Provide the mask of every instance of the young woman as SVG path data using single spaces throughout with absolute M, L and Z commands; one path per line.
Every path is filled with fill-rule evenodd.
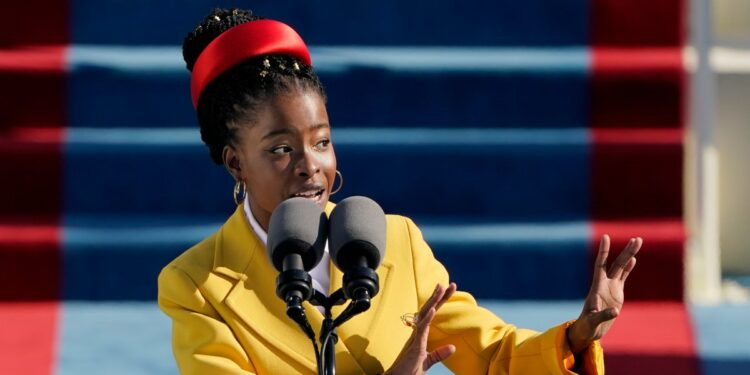
M 217 232 L 191 248 L 165 267 L 159 278 L 159 306 L 173 319 L 173 349 L 181 374 L 274 374 L 315 373 L 315 356 L 309 340 L 285 314 L 285 304 L 274 294 L 276 273 L 265 252 L 266 234 L 271 213 L 285 199 L 300 196 L 313 200 L 329 213 L 335 205 L 329 202 L 338 174 L 323 88 L 311 65 L 304 41 L 286 24 L 253 16 L 249 11 L 216 9 L 184 40 L 183 53 L 191 76 L 191 90 L 204 141 L 215 164 L 224 165 L 235 180 L 236 211 Z M 607 271 L 608 237 L 602 238 L 594 270 L 594 279 L 579 319 L 539 333 L 510 326 L 489 311 L 478 306 L 470 294 L 456 290 L 444 267 L 436 260 L 415 224 L 406 217 L 387 215 L 387 252 L 378 271 L 382 288 L 369 310 L 340 327 L 336 347 L 337 371 L 342 374 L 420 374 L 440 360 L 454 372 L 464 374 L 536 374 L 603 373 L 603 357 L 598 341 L 609 329 L 624 303 L 623 287 L 642 241 L 634 237 Z M 311 272 L 315 288 L 327 294 L 341 287 L 342 274 L 326 258 Z M 316 331 L 321 326 L 322 314 L 306 303 L 306 313 Z M 405 313 L 418 312 L 411 328 L 401 321 Z

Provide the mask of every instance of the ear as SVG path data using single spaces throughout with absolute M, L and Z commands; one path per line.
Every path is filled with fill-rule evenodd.
M 226 145 L 223 150 L 222 155 L 223 163 L 228 172 L 232 175 L 235 181 L 242 180 L 243 178 L 239 154 L 232 146 Z

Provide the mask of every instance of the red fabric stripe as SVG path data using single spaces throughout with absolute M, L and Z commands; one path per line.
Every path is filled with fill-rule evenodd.
M 15 1 L 10 0 L 0 2 L 0 12 L 3 16 L 3 20 L 0 24 L 0 46 L 39 44 L 67 44 L 70 39 L 69 18 L 69 2 L 65 0 L 33 0 Z
M 686 9 L 685 0 L 594 0 L 592 4 L 591 19 L 591 35 L 592 45 L 614 45 L 633 46 L 656 45 L 680 45 L 684 44 Z
M 683 69 L 683 65 L 682 46 L 676 47 L 647 47 L 629 48 L 607 47 L 597 47 L 593 48 L 595 55 L 595 68 L 599 69 L 603 72 L 614 72 L 624 74 L 643 75 L 648 77 L 661 73 L 669 73 Z
M 62 165 L 61 146 L 65 123 L 65 52 L 69 37 L 67 1 L 26 0 L 0 2 L 0 12 L 4 19 L 0 26 L 0 85 L 4 93 L 0 109 L 0 173 L 7 182 L 0 189 L 0 320 L 3 324 L 0 340 L 0 374 L 48 374 L 54 371 L 61 274 L 59 217 L 62 207 Z
M 9 128 L 18 127 L 44 127 L 59 128 L 64 126 L 66 97 L 65 57 L 66 49 L 63 45 L 54 47 L 26 47 L 0 51 L 0 84 L 5 94 L 0 102 L 0 113 L 4 113 L 0 120 L 0 137 L 6 137 Z
M 606 129 L 593 129 L 592 134 L 593 142 L 598 145 L 617 145 L 640 144 L 674 146 L 678 146 L 682 144 L 684 140 L 684 133 L 682 129 L 653 129 L 633 128 L 629 129 L 615 128 L 608 128 Z
M 0 189 L 0 269 L 0 301 L 57 300 L 60 296 L 61 264 L 59 242 L 58 218 L 62 209 L 62 143 L 64 132 L 64 93 L 64 47 L 49 47 L 44 48 L 22 48 L 2 51 L 3 62 L 0 66 L 0 83 L 9 94 L 0 104 L 0 110 L 4 115 L 0 122 L 0 174 L 13 183 L 3 184 Z
M 56 357 L 59 307 L 59 302 L 29 303 L 6 303 L 0 303 L 0 322 L 3 322 L 2 334 L 0 334 L 0 374 L 48 375 L 53 372 L 54 361 Z
M 64 136 L 65 114 L 65 46 L 50 47 L 28 47 L 0 50 L 0 85 L 7 94 L 0 103 L 0 111 L 3 115 L 0 119 L 0 174 L 13 183 L 0 186 L 0 215 L 6 216 L 19 215 L 33 215 L 52 216 L 59 215 L 62 208 L 62 143 Z
M 665 300 L 682 301 L 685 293 L 684 276 L 684 242 L 686 235 L 681 218 L 675 218 L 670 220 L 658 221 L 641 220 L 630 222 L 596 222 L 592 223 L 593 235 L 590 247 L 592 265 L 598 251 L 599 240 L 603 234 L 608 234 L 612 240 L 611 244 L 609 260 L 613 261 L 623 248 L 631 237 L 641 236 L 644 241 L 643 247 L 637 256 L 638 261 L 636 268 L 627 279 L 625 294 L 628 301 L 643 300 Z
M 594 48 L 592 54 L 591 107 L 591 127 L 596 128 L 608 127 L 615 128 L 646 127 L 671 128 L 681 128 L 685 120 L 685 111 L 684 98 L 686 74 L 683 64 L 682 48 Z
M 682 217 L 683 209 L 683 164 L 684 150 L 682 142 L 683 135 L 681 129 L 665 130 L 643 129 L 593 129 L 591 195 L 591 212 L 593 220 L 605 220 L 667 218 Z
M 44 46 L 20 46 L 8 49 L 0 50 L 0 70 L 21 73 L 27 72 L 50 73 L 62 73 L 65 69 L 65 56 L 66 46 L 62 45 L 46 45 Z
M 55 220 L 38 217 L 29 217 L 25 219 L 18 217 L 0 219 L 0 286 L 0 301 L 58 300 L 61 295 L 61 271 L 62 265 L 60 247 L 61 237 L 59 223 Z M 44 225 L 39 223 L 45 221 Z
M 24 221 L 31 221 L 32 219 L 23 220 L 16 217 L 11 219 L 0 219 L 0 244 L 7 246 L 17 246 L 27 244 L 50 245 L 57 245 L 60 241 L 60 229 L 57 223 L 48 221 L 47 225 L 41 224 L 31 224 L 23 225 L 18 223 Z M 39 218 L 34 218 L 33 221 L 39 221 Z
M 4 177 L 5 181 L 12 182 L 0 185 L 0 215 L 8 216 L 17 215 L 21 216 L 38 215 L 46 217 L 58 215 L 62 209 L 62 159 L 61 132 L 48 131 L 42 133 L 43 137 L 37 139 L 33 142 L 16 142 L 0 137 L 0 175 Z M 51 138 L 58 138 L 57 142 L 49 142 Z
M 609 333 L 602 340 L 605 356 L 605 361 L 608 375 L 630 374 L 649 375 L 677 374 L 684 375 L 700 375 L 700 367 L 689 315 L 684 304 L 677 302 L 648 303 L 644 302 L 627 302 Z

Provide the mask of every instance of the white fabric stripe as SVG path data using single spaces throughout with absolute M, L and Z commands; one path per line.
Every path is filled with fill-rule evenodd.
M 582 145 L 590 143 L 589 130 L 584 128 L 548 129 L 447 128 L 433 128 L 429 129 L 417 128 L 339 128 L 333 127 L 332 134 L 334 143 L 338 145 L 418 145 L 515 145 L 519 144 L 540 145 L 550 145 L 565 144 Z M 70 128 L 67 132 L 66 144 L 73 146 L 78 145 L 152 145 L 171 146 L 202 145 L 198 129 L 192 128 Z
M 515 242 L 532 243 L 537 242 L 550 243 L 583 240 L 589 238 L 591 231 L 588 222 L 560 222 L 537 224 L 505 223 L 490 223 L 423 224 L 418 220 L 419 225 L 428 242 L 437 244 L 466 243 L 486 243 L 491 242 L 500 243 Z M 123 245 L 153 245 L 161 243 L 166 244 L 191 244 L 196 243 L 217 230 L 222 225 L 220 221 L 198 225 L 170 225 L 158 224 L 150 225 L 147 221 L 135 220 L 139 223 L 137 229 L 125 226 L 101 228 L 67 224 L 63 228 L 63 240 L 66 251 L 81 245 L 99 244 L 105 249 L 108 244 Z
M 538 48 L 482 47 L 465 48 L 461 47 L 432 47 L 410 46 L 399 47 L 353 46 L 311 46 L 310 50 L 316 70 L 323 72 L 340 72 L 354 67 L 375 68 L 404 71 L 490 71 L 587 72 L 591 65 L 590 47 L 582 46 Z M 123 46 L 101 45 L 72 45 L 67 52 L 69 70 L 83 67 L 99 67 L 127 71 L 181 74 L 188 75 L 179 46 Z M 710 58 L 713 71 L 719 74 L 735 74 L 750 73 L 750 49 L 717 46 L 711 49 Z M 695 71 L 697 63 L 693 47 L 688 46 L 683 49 L 684 60 L 688 71 Z
M 430 47 L 414 46 L 392 47 L 330 46 L 311 46 L 310 50 L 315 68 L 319 72 L 336 72 L 355 67 L 377 68 L 404 71 L 526 71 L 587 72 L 590 65 L 590 57 L 589 48 L 584 46 L 536 48 L 485 47 Z M 124 46 L 102 45 L 73 45 L 69 51 L 69 66 L 71 70 L 83 67 L 105 67 L 125 71 L 149 71 L 163 73 L 179 73 L 188 75 L 179 46 Z

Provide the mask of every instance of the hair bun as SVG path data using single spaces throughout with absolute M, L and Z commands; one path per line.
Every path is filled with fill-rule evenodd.
M 262 17 L 254 16 L 250 10 L 234 8 L 230 9 L 214 8 L 195 29 L 187 34 L 183 41 L 182 48 L 183 56 L 187 69 L 192 72 L 193 67 L 199 56 L 209 43 L 225 31 L 237 25 L 260 19 Z

